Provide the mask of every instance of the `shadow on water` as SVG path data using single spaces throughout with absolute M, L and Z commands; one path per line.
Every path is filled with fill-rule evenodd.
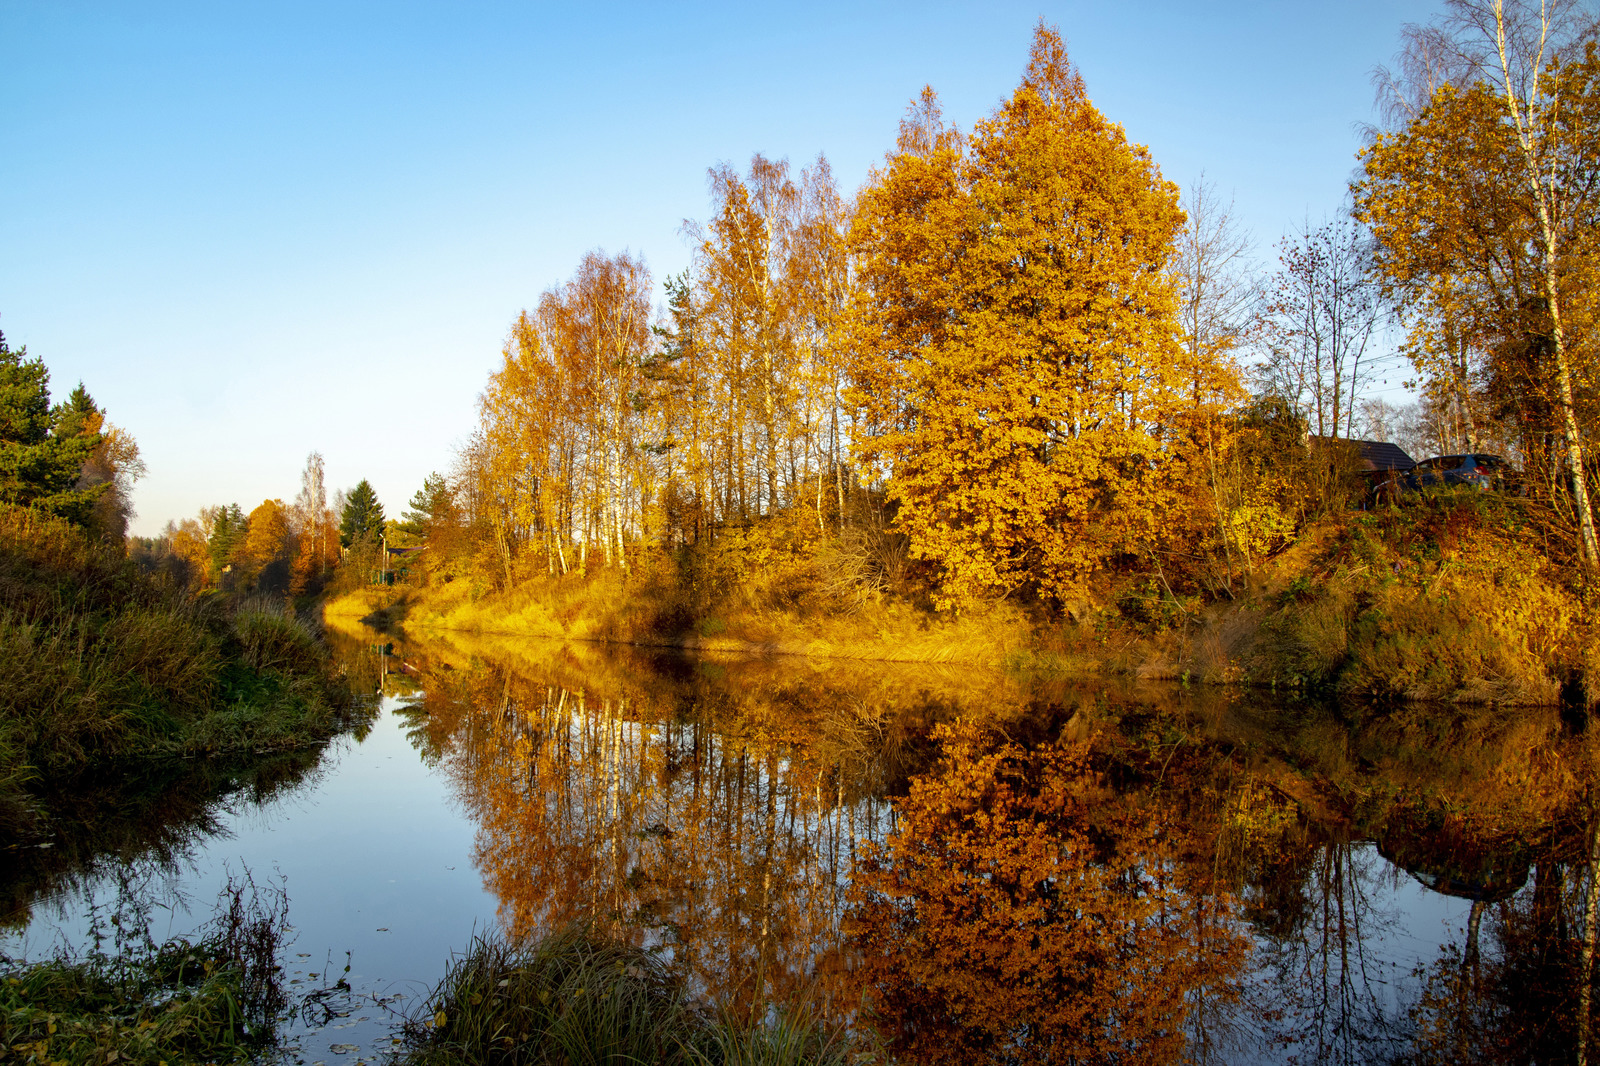
M 1596 925 L 1589 898 L 1595 739 L 1570 733 L 1555 711 L 1431 707 L 1389 711 L 1286 703 L 1263 693 L 1040 679 L 978 668 L 641 653 L 591 645 L 434 636 L 421 640 L 350 626 L 329 634 L 355 688 L 385 696 L 407 739 L 467 815 L 472 859 L 509 938 L 539 937 L 579 921 L 656 954 L 706 1002 L 743 1017 L 800 1002 L 867 1030 L 903 1061 L 1167 1061 L 1460 1061 L 1567 1061 L 1581 1027 L 1584 942 Z M 25 923 L 31 904 L 135 861 L 169 864 L 207 845 L 229 805 L 268 803 L 316 774 L 317 753 L 302 751 L 236 764 L 205 760 L 160 765 L 113 786 L 79 782 L 54 797 L 55 847 L 22 854 L 0 876 L 10 927 Z
M 59 782 L 38 792 L 38 802 L 49 814 L 50 835 L 44 842 L 8 851 L 0 870 L 0 931 L 19 931 L 27 925 L 38 901 L 73 893 L 116 870 L 138 866 L 178 873 L 187 857 L 219 832 L 226 811 L 243 806 L 259 806 L 292 792 L 315 776 L 321 755 L 320 748 L 252 757 L 173 759 L 131 764 Z

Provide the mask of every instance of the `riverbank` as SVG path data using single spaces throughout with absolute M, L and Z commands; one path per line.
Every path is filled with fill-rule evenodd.
M 0 506 L 0 731 L 0 848 L 40 830 L 41 813 L 31 797 L 41 787 L 97 767 L 150 757 L 278 750 L 313 743 L 343 729 L 351 703 L 313 626 L 275 602 L 227 600 L 168 587 L 140 572 L 116 545 L 90 539 L 80 528 L 24 509 Z
M 1231 591 L 1200 594 L 1128 581 L 1090 587 L 1070 611 L 1053 613 L 1005 602 L 976 605 L 958 614 L 934 612 L 913 597 L 880 593 L 792 602 L 734 594 L 695 596 L 669 558 L 644 554 L 629 573 L 600 568 L 587 575 L 534 575 L 504 591 L 463 578 L 422 587 L 375 588 L 346 593 L 325 604 L 326 614 L 425 631 L 604 642 L 704 651 L 799 655 L 874 661 L 968 663 L 1080 677 L 1122 675 L 1228 685 L 1251 685 L 1387 702 L 1428 701 L 1529 705 L 1592 705 L 1600 694 L 1600 630 L 1591 596 L 1572 569 L 1544 550 L 1542 529 L 1514 499 L 1461 493 L 1379 511 L 1336 514 L 1307 527 L 1286 550 L 1255 563 Z
M 1036 644 L 1036 634 L 1025 613 L 1005 603 L 986 606 L 958 617 L 941 616 L 894 601 L 867 602 L 833 615 L 804 615 L 791 611 L 722 602 L 701 613 L 667 613 L 662 603 L 677 591 L 645 576 L 598 570 L 587 576 L 539 577 L 507 592 L 488 592 L 463 581 L 427 588 L 364 589 L 339 595 L 324 605 L 325 616 L 437 632 L 459 632 L 528 638 L 584 641 L 709 652 L 791 655 L 873 661 L 1005 665 L 1025 658 Z
M 279 1021 L 290 1005 L 279 960 L 287 928 L 287 896 L 282 888 L 261 890 L 247 877 L 228 880 L 210 923 L 194 937 L 174 937 L 158 944 L 150 933 L 148 912 L 116 913 L 112 919 L 110 955 L 99 944 L 81 957 L 63 953 L 48 961 L 16 962 L 0 957 L 0 1059 L 67 1066 L 164 1066 L 169 1063 L 248 1063 L 274 1042 Z

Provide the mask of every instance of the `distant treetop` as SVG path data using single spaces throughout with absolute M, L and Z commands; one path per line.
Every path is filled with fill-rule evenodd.
M 340 529 L 341 546 L 347 547 L 369 535 L 376 535 L 382 532 L 385 522 L 384 512 L 373 488 L 366 479 L 362 479 L 349 495 L 341 516 Z

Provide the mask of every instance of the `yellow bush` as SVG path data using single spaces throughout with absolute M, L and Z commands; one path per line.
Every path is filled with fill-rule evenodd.
M 1262 559 L 1288 544 L 1296 532 L 1295 521 L 1267 497 L 1251 500 L 1231 509 L 1227 517 L 1228 536 L 1249 556 Z

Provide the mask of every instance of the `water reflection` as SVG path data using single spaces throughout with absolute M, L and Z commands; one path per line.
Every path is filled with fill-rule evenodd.
M 882 839 L 893 823 L 886 785 L 904 776 L 904 761 L 939 704 L 930 694 L 865 707 L 856 691 L 824 676 L 756 686 L 748 673 L 756 664 L 611 662 L 608 669 L 580 660 L 581 650 L 553 648 L 554 659 L 512 667 L 473 669 L 458 661 L 426 661 L 427 693 L 412 710 L 415 740 L 456 783 L 462 801 L 478 823 L 475 859 L 501 904 L 501 919 L 512 936 L 552 929 L 573 920 L 595 920 L 665 953 L 710 999 L 736 1010 L 836 992 L 842 971 L 839 929 L 852 866 L 861 843 Z
M 136 869 L 141 883 L 179 880 L 196 852 L 205 848 L 221 833 L 231 812 L 268 805 L 311 783 L 319 774 L 320 747 L 260 756 L 162 760 L 148 763 L 132 763 L 113 772 L 101 769 L 38 792 L 38 801 L 48 817 L 49 835 L 44 842 L 7 851 L 0 865 L 0 933 L 20 933 L 29 926 L 41 901 L 54 901 L 57 913 L 89 895 L 96 881 L 125 879 Z
M 377 930 L 356 944 L 391 981 L 431 982 L 484 910 L 418 905 L 429 956 L 379 953 L 397 920 L 369 902 L 400 900 L 428 849 L 433 879 L 480 878 L 510 935 L 537 934 L 581 918 L 662 953 L 709 1000 L 743 1012 L 802 999 L 879 1037 L 901 1061 L 1570 1061 L 1583 1023 L 1584 943 L 1592 932 L 1590 839 L 1594 740 L 1567 733 L 1556 713 L 1428 708 L 1382 714 L 1283 703 L 1237 693 L 1044 682 L 979 670 L 755 659 L 696 660 L 571 645 L 428 637 L 424 642 L 355 628 L 331 635 L 353 686 L 385 697 L 423 765 L 395 771 L 408 753 L 392 726 L 337 765 L 318 793 L 342 798 L 288 820 L 303 834 L 332 819 L 349 841 L 411 833 L 416 845 L 357 890 L 366 869 L 328 870 L 340 893 L 314 886 L 303 862 L 288 885 L 298 924 L 337 930 L 300 949 L 342 951 L 341 912 L 310 913 L 332 898 Z M 16 929 L 42 895 L 63 901 L 114 870 L 207 863 L 229 813 L 293 793 L 319 773 L 313 751 L 238 763 L 202 759 L 147 769 L 137 788 L 89 781 L 61 790 L 55 845 L 0 863 L 0 896 Z M 442 784 L 466 820 L 425 818 L 415 799 L 419 777 Z M 406 809 L 409 828 L 378 824 Z
M 855 977 L 896 1057 L 919 1062 L 1175 1062 L 1192 1042 L 1203 1050 L 1229 1028 L 1249 950 L 1232 893 L 1217 886 L 1209 865 L 1194 860 L 1206 850 L 1213 827 L 1173 818 L 1160 793 L 1114 781 L 1138 761 L 1122 759 L 1092 738 L 1026 748 L 973 724 L 940 729 L 944 757 L 938 770 L 914 782 L 888 847 L 873 846 L 857 873 L 851 939 L 862 960 Z
M 1589 869 L 1568 854 L 1583 825 L 1589 746 L 1551 714 L 1430 710 L 1361 721 L 1326 709 L 1277 707 L 1228 695 L 1026 683 L 1005 676 L 799 662 L 698 662 L 609 654 L 584 646 L 521 647 L 459 640 L 401 651 L 420 693 L 411 706 L 414 742 L 449 775 L 478 827 L 475 856 L 512 935 L 544 931 L 573 918 L 595 919 L 668 954 L 709 997 L 744 1010 L 803 997 L 855 1019 L 865 1010 L 903 1061 L 1224 1060 L 1401 1061 L 1480 1039 L 1494 991 L 1486 963 L 1522 952 L 1510 916 L 1540 894 L 1532 856 L 1586 886 Z M 1566 924 L 1541 942 L 1573 954 L 1582 901 L 1570 886 L 1554 906 Z M 1552 1009 L 1571 1014 L 1576 973 L 1571 965 L 1540 980 Z M 934 727 L 963 718 L 989 726 L 953 747 Z M 1571 1026 L 1548 1044 L 1571 1048 Z

